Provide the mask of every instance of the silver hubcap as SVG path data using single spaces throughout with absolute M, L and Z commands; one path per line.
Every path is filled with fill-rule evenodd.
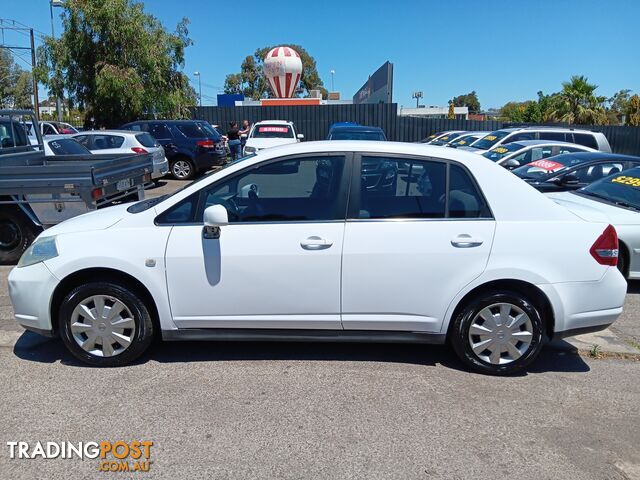
M 191 172 L 191 167 L 188 162 L 181 160 L 177 160 L 173 165 L 173 172 L 176 177 L 180 178 L 184 178 L 189 176 Z
M 96 295 L 85 299 L 76 306 L 71 317 L 71 331 L 74 339 L 81 348 L 92 355 L 104 357 L 110 357 L 120 354 L 130 346 L 135 332 L 135 319 L 124 303 L 114 297 L 103 295 Z
M 514 305 L 506 303 L 497 303 L 484 308 L 474 317 L 469 330 L 468 340 L 473 351 L 480 360 L 496 365 L 507 364 L 516 360 L 526 353 L 530 346 L 533 338 L 533 326 L 530 318 L 523 310 Z

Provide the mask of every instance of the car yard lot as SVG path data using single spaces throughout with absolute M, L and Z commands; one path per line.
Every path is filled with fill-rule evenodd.
M 5 280 L 11 267 L 0 267 L 0 382 L 3 387 L 0 437 L 2 478 L 37 478 L 43 470 L 41 461 L 9 460 L 6 441 L 153 441 L 151 470 L 140 478 L 465 478 L 476 477 L 517 478 L 618 479 L 640 478 L 640 431 L 638 362 L 632 359 L 580 357 L 560 350 L 546 349 L 526 374 L 509 378 L 489 377 L 467 372 L 448 347 L 414 345 L 255 343 L 158 343 L 133 366 L 113 369 L 94 369 L 78 363 L 58 341 L 23 332 L 13 320 Z M 99 460 L 47 460 L 47 478 L 100 478 Z M 614 327 L 630 341 L 640 342 L 640 281 L 630 285 L 625 312 Z M 175 190 L 182 182 L 168 180 L 147 194 L 154 197 Z

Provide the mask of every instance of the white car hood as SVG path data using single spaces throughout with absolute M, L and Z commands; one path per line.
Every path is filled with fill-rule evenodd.
M 599 222 L 617 224 L 640 224 L 640 213 L 627 209 L 588 198 L 584 196 L 569 192 L 547 193 L 546 195 L 557 203 L 565 207 L 584 220 L 592 222 Z
M 466 151 L 477 154 L 482 154 L 488 151 L 489 150 L 478 149 L 480 148 L 475 148 L 471 146 L 464 146 L 460 147 L 457 147 L 458 150 Z
M 249 138 L 246 143 L 246 147 L 247 146 L 253 147 L 258 149 L 262 149 L 289 144 L 296 143 L 298 139 L 294 138 Z
M 62 234 L 96 230 L 102 230 L 110 227 L 116 224 L 126 216 L 129 215 L 126 209 L 131 206 L 131 202 L 94 211 L 71 218 L 52 227 L 45 230 L 42 235 L 43 237 Z

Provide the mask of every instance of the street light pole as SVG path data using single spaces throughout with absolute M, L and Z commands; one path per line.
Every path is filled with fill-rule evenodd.
M 202 107 L 202 99 L 201 80 L 201 73 L 197 71 L 193 73 L 195 74 L 194 75 L 198 77 L 199 89 L 199 106 Z
M 332 69 L 330 72 L 331 74 L 331 89 L 333 93 L 335 91 L 334 84 L 334 80 L 335 70 Z
M 412 94 L 412 99 L 413 97 L 416 101 L 416 108 L 419 108 L 419 102 L 420 98 L 423 98 L 423 92 L 421 91 L 414 91 Z
M 52 37 L 55 41 L 54 19 L 53 12 L 54 2 L 56 6 L 62 6 L 62 2 L 59 0 L 50 0 L 50 5 L 51 25 Z M 63 117 L 63 113 L 61 107 L 61 101 L 60 96 L 56 95 L 56 108 L 58 121 L 62 123 Z

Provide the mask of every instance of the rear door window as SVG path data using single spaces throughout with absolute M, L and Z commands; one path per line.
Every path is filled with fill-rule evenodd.
M 176 124 L 175 126 L 182 134 L 188 138 L 207 138 L 207 133 L 201 126 L 194 122 L 195 123 L 186 123 Z
M 585 133 L 574 133 L 574 143 L 586 146 L 594 149 L 598 149 L 598 145 L 595 136 Z
M 164 139 L 171 139 L 172 136 L 170 131 L 165 124 L 158 123 L 154 123 L 150 125 L 149 133 L 157 140 Z
M 539 133 L 539 137 L 541 140 L 560 141 L 566 141 L 570 142 L 573 140 L 569 139 L 566 139 L 566 135 L 565 132 L 554 132 L 544 131 Z
M 451 163 L 449 173 L 448 212 L 450 218 L 487 218 L 491 216 L 490 212 L 483 197 L 480 193 L 475 183 L 468 172 L 463 167 Z

